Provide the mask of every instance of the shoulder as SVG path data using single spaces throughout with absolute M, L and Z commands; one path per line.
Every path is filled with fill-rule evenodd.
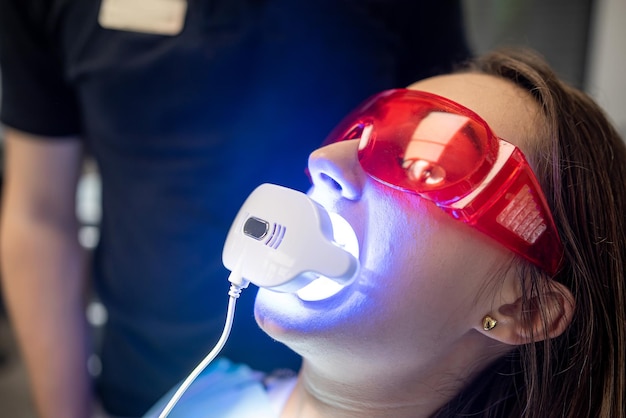
M 277 418 L 275 410 L 263 384 L 264 374 L 255 371 L 244 365 L 233 363 L 225 359 L 217 359 L 199 375 L 170 413 L 169 418 Z M 150 409 L 144 418 L 156 418 L 176 391 L 177 387 L 175 387 Z

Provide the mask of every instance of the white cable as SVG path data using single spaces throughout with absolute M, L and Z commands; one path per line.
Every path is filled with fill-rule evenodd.
M 194 369 L 187 377 L 176 391 L 160 414 L 158 418 L 166 418 L 189 387 L 201 372 L 204 370 L 223 348 L 227 340 L 231 330 L 233 321 L 236 302 L 243 288 L 235 284 L 231 284 L 229 292 L 229 300 L 226 319 L 222 335 L 212 350 L 207 355 Z

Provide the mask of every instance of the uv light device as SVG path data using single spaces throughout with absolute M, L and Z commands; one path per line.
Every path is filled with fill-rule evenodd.
M 257 187 L 245 201 L 231 226 L 224 245 L 222 257 L 224 266 L 231 271 L 231 281 L 243 280 L 244 285 L 250 282 L 258 286 L 281 292 L 296 292 L 320 277 L 330 279 L 341 285 L 347 285 L 355 276 L 358 269 L 358 259 L 337 240 L 338 225 L 348 225 L 344 219 L 328 212 L 320 205 L 301 192 L 281 186 L 266 183 Z M 352 235 L 355 233 L 349 228 Z
M 227 235 L 222 255 L 223 263 L 231 272 L 229 279 L 231 283 L 226 321 L 222 335 L 215 346 L 184 380 L 159 414 L 159 418 L 166 418 L 196 378 L 218 354 L 225 344 L 231 330 L 236 302 L 242 290 L 250 283 L 276 291 L 297 293 L 302 300 L 320 300 L 333 294 L 337 289 L 327 285 L 329 280 L 340 288 L 353 280 L 358 270 L 358 243 L 354 232 L 346 220 L 336 214 L 330 213 L 303 193 L 274 184 L 262 184 L 254 190 L 241 207 Z

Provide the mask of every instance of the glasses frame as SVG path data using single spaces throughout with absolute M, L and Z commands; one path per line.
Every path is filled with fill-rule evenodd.
M 453 218 L 463 222 L 480 231 L 552 276 L 558 272 L 563 254 L 563 247 L 547 200 L 534 173 L 521 150 L 509 142 L 496 136 L 487 123 L 475 112 L 447 98 L 426 92 L 404 89 L 395 89 L 381 92 L 369 98 L 353 111 L 331 132 L 324 144 L 353 139 L 359 140 L 358 159 L 365 172 L 374 179 L 393 188 L 417 195 L 431 201 Z M 408 154 L 415 154 L 419 158 L 407 158 Z M 438 165 L 447 158 L 447 163 Z

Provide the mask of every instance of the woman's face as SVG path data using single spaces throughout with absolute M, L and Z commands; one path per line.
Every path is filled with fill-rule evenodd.
M 425 367 L 480 326 L 482 318 L 497 306 L 505 275 L 515 274 L 507 268 L 513 255 L 490 238 L 447 215 L 432 203 L 412 194 L 393 189 L 369 177 L 362 169 L 357 159 L 357 140 L 330 144 L 312 153 L 308 162 L 314 185 L 309 195 L 328 210 L 342 215 L 354 228 L 360 244 L 360 273 L 353 283 L 328 300 L 306 303 L 293 294 L 283 294 L 261 289 L 257 296 L 255 314 L 260 325 L 268 334 L 306 357 L 322 354 L 341 361 L 393 362 L 403 366 Z M 537 107 L 526 92 L 498 78 L 477 74 L 456 74 L 427 79 L 414 84 L 410 88 L 444 96 L 473 110 L 486 120 L 498 136 L 518 146 L 524 151 L 533 135 L 533 128 L 539 119 Z

